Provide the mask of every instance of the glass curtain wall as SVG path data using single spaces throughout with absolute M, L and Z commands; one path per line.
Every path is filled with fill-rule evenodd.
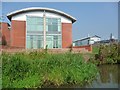
M 43 19 L 43 17 L 27 16 L 27 22 L 26 27 L 27 25 L 26 43 L 26 47 L 32 49 L 32 48 L 35 49 L 39 48 L 43 48 L 43 40 L 44 42 L 43 35 L 44 23 L 45 23 Z M 59 18 L 50 18 L 46 17 L 46 27 L 45 25 L 46 29 L 46 44 L 48 47 L 49 48 L 59 48 L 63 47 L 60 45 L 62 44 L 61 41 L 62 43 L 61 39 L 62 41 L 61 36 L 61 19 Z
M 43 17 L 39 17 L 27 16 L 27 30 L 26 34 L 27 32 L 26 37 L 26 47 L 32 49 L 32 48 L 35 49 L 39 48 L 43 48 Z
M 61 43 L 62 45 L 61 41 L 62 43 L 61 39 L 62 41 L 61 37 L 62 39 L 61 34 L 61 19 L 59 18 L 46 18 L 46 45 L 48 45 L 48 48 L 61 48 Z

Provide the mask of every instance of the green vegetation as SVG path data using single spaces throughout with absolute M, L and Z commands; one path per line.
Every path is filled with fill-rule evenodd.
M 112 44 L 104 45 L 93 46 L 93 51 L 92 53 L 88 53 L 80 54 L 81 53 L 75 54 L 71 52 L 72 48 L 71 50 L 70 48 L 70 52 L 61 54 L 56 53 L 52 54 L 48 53 L 47 45 L 46 48 L 43 52 L 34 51 L 32 52 L 24 52 L 11 54 L 9 53 L 2 53 L 1 57 L 2 59 L 2 70 L 3 74 L 2 80 L 3 88 L 38 88 L 52 86 L 57 87 L 67 85 L 73 85 L 78 84 L 82 86 L 83 85 L 87 83 L 89 83 L 95 78 L 98 71 L 96 65 L 105 64 L 113 64 L 120 63 L 120 54 L 119 56 L 120 50 L 120 45 L 119 45 L 115 43 L 110 43 Z
M 83 85 L 87 83 L 89 83 L 95 78 L 97 73 L 97 69 L 95 65 L 90 62 L 85 62 L 81 54 L 66 53 L 62 54 L 52 54 L 44 52 L 39 52 L 35 51 L 33 52 L 27 52 L 11 54 L 9 53 L 2 53 L 2 69 L 3 75 L 2 80 L 3 88 L 38 88 L 45 87 L 49 85 L 54 85 L 52 86 L 58 87 L 62 85 L 72 84 L 76 84 Z
M 99 47 L 101 46 L 93 46 L 92 51 L 93 54 L 98 54 L 99 52 Z
M 95 55 L 95 56 L 90 59 L 92 62 L 99 64 L 115 64 L 120 63 L 120 58 L 119 51 L 120 45 L 119 45 L 116 43 L 110 43 L 112 44 L 104 45 L 103 45 L 93 47 L 93 51 Z M 95 48 L 97 47 L 97 49 Z

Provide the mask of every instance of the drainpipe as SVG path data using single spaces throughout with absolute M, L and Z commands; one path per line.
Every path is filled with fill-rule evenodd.
M 43 45 L 45 50 L 46 46 L 46 18 L 45 11 L 44 9 L 43 18 L 44 22 L 43 20 L 44 26 L 43 27 L 44 33 L 43 34 L 44 40 L 43 44 L 44 43 Z

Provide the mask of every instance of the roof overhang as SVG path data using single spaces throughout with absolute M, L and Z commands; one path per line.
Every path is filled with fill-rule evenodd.
M 73 24 L 76 20 L 76 19 L 70 15 L 58 10 L 49 8 L 37 7 L 30 7 L 32 8 L 27 8 L 15 11 L 12 12 L 7 14 L 8 19 L 11 21 L 12 16 L 22 13 L 32 11 L 44 11 L 42 12 L 46 11 L 54 13 L 56 13 L 65 17 L 71 20 Z

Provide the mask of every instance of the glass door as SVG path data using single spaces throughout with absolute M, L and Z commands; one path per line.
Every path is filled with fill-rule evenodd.
M 54 36 L 53 39 L 53 48 L 58 48 L 58 36 Z
M 32 47 L 32 38 L 29 34 L 27 37 L 27 48 L 31 49 Z
M 46 39 L 46 44 L 48 47 L 49 48 L 53 48 L 53 36 L 47 36 Z
M 33 41 L 32 46 L 33 44 L 33 49 L 37 49 L 37 36 L 33 36 Z
M 43 48 L 43 36 L 38 35 L 37 38 L 37 48 Z

